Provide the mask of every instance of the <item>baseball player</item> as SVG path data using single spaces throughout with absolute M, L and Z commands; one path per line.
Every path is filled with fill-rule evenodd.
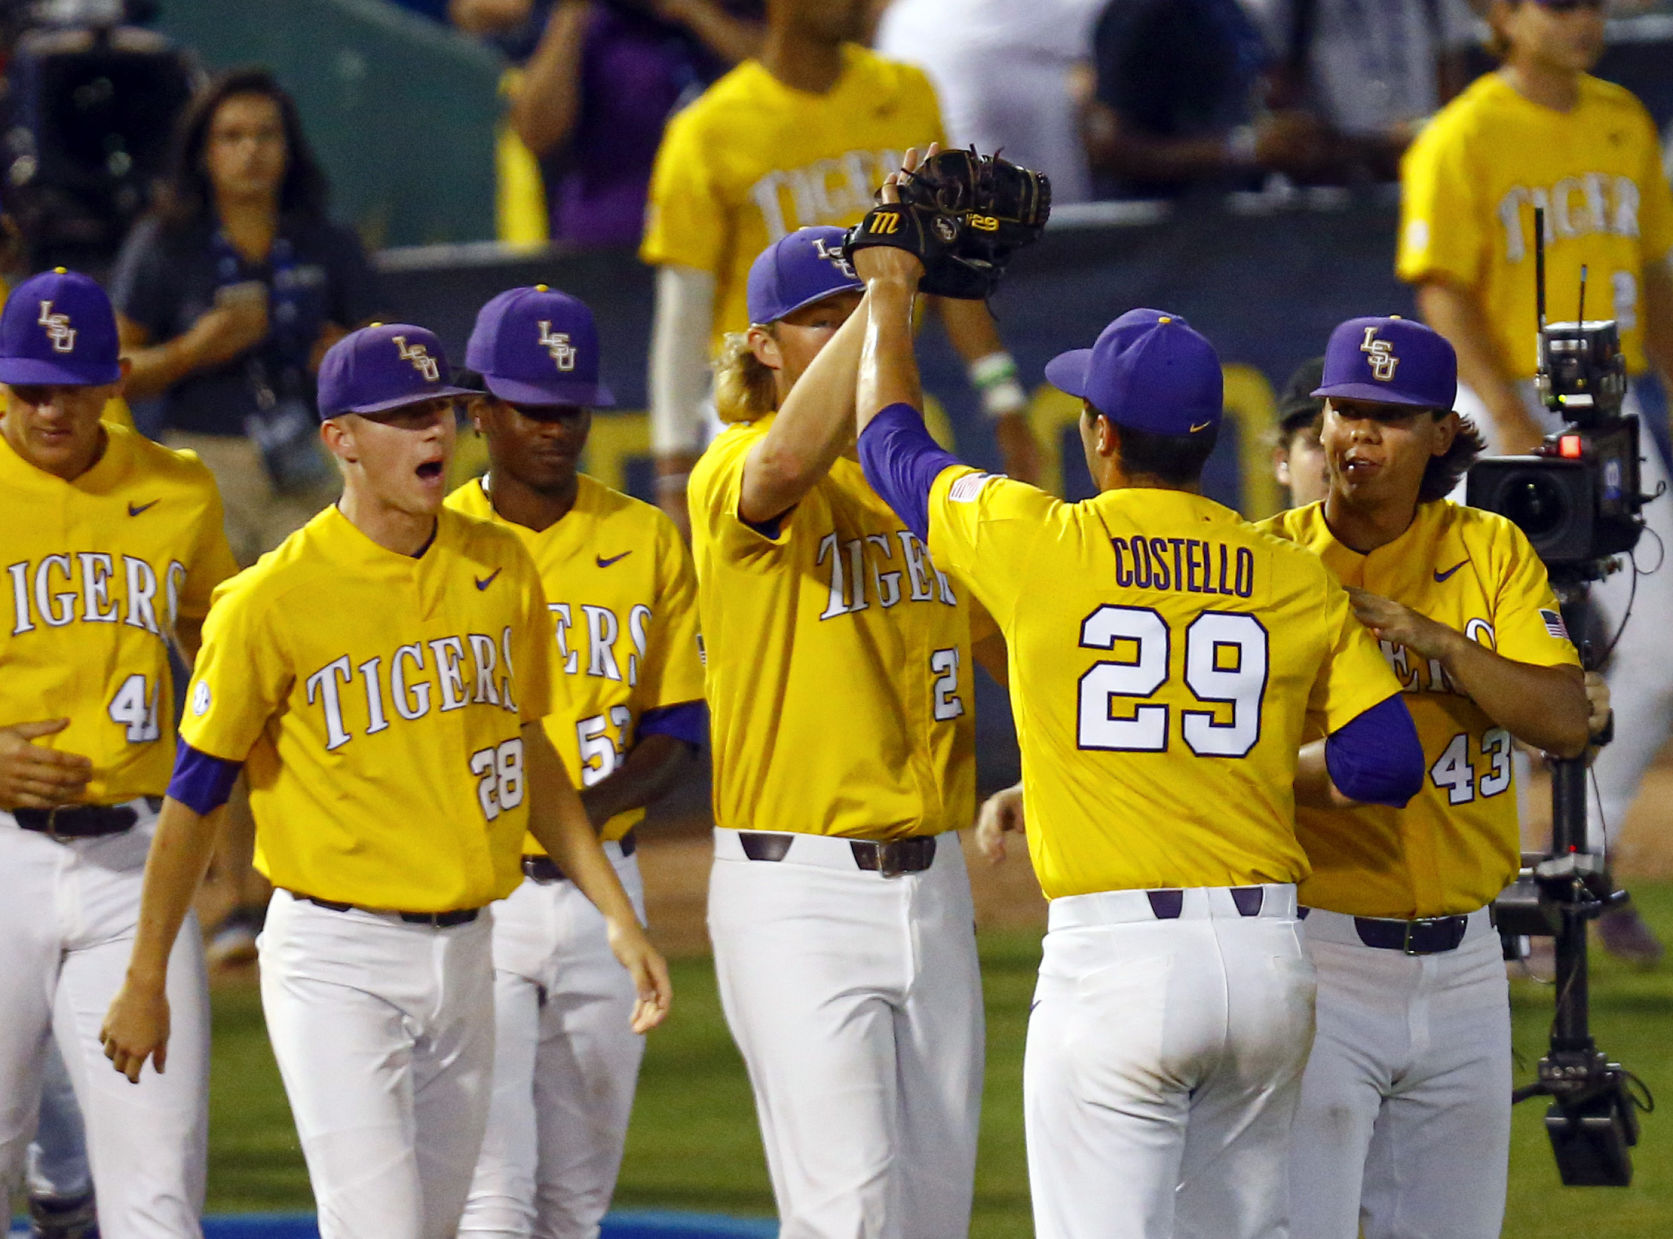
M 1298 507 L 1321 500 L 1328 491 L 1329 482 L 1324 454 L 1320 442 L 1319 418 L 1322 412 L 1322 402 L 1310 394 L 1319 385 L 1324 359 L 1320 357 L 1304 362 L 1292 373 L 1278 399 L 1279 423 L 1273 453 L 1274 478 L 1285 489 L 1288 507 Z
M 1533 209 L 1544 206 L 1550 316 L 1570 320 L 1577 306 L 1582 267 L 1589 267 L 1588 314 L 1616 320 L 1632 381 L 1625 412 L 1642 412 L 1635 386 L 1652 369 L 1673 392 L 1673 202 L 1655 126 L 1640 102 L 1622 88 L 1587 75 L 1603 49 L 1604 19 L 1600 1 L 1495 0 L 1487 12 L 1503 67 L 1479 79 L 1436 116 L 1405 157 L 1398 274 L 1416 286 L 1421 315 L 1452 342 L 1459 356 L 1459 408 L 1480 426 L 1493 452 L 1526 452 L 1560 422 L 1542 406 L 1533 385 L 1536 363 Z M 1615 739 L 1597 759 L 1590 839 L 1598 847 L 1617 838 L 1646 770 L 1673 727 L 1673 665 L 1662 650 L 1661 631 L 1673 618 L 1673 571 L 1618 573 L 1592 593 L 1612 630 L 1631 604 L 1634 615 L 1614 649 L 1607 673 L 1614 690 Z M 1656 962 L 1662 946 L 1630 906 L 1602 917 L 1598 931 L 1605 948 L 1642 963 Z M 1664 455 L 1648 432 L 1654 418 L 1645 420 L 1642 489 L 1652 495 L 1670 477 Z M 1673 546 L 1673 502 L 1663 498 L 1644 509 L 1650 528 L 1664 546 Z
M 802 227 L 855 224 L 872 204 L 872 191 L 911 145 L 944 138 L 941 116 L 931 84 L 920 69 L 876 55 L 864 46 L 867 0 L 773 0 L 767 7 L 768 30 L 759 59 L 746 59 L 669 120 L 655 164 L 640 257 L 657 268 L 656 308 L 649 371 L 652 447 L 657 459 L 659 501 L 685 530 L 687 474 L 703 445 L 711 378 L 710 363 L 730 333 L 742 333 L 753 323 L 747 302 L 748 272 L 761 249 Z M 991 423 L 1007 468 L 1016 476 L 1033 476 L 1038 450 L 1025 418 L 1027 397 L 990 314 L 981 302 L 935 299 L 947 332 Z
M 1330 735 L 1307 794 L 1403 804 L 1423 777 L 1416 737 L 1392 675 L 1324 566 L 1199 495 L 1200 475 L 1223 412 L 1221 368 L 1211 345 L 1176 315 L 1135 309 L 1112 322 L 1093 345 L 1049 362 L 1047 378 L 1086 403 L 1079 431 L 1100 496 L 1072 506 L 1017 480 L 964 468 L 925 432 L 909 322 L 922 264 L 914 252 L 880 245 L 853 253 L 868 307 L 856 401 L 864 473 L 900 517 L 992 612 L 1008 642 L 1031 856 L 1051 909 L 1024 1066 L 1024 1105 L 1036 1233 L 1044 1237 L 1284 1234 L 1286 1140 L 1312 1024 L 1313 976 L 1299 942 L 1294 885 L 1308 870 L 1292 826 L 1300 741 L 1308 724 Z M 891 231 L 886 204 L 861 225 L 872 236 Z
M 858 363 L 860 286 L 843 256 L 841 229 L 801 228 L 764 249 L 749 271 L 749 333 L 730 341 L 717 383 L 721 416 L 732 423 L 693 469 L 690 498 L 714 765 L 715 854 L 707 913 L 723 1010 L 749 1071 L 784 1239 L 947 1239 L 968 1234 L 983 1059 L 983 1020 L 970 891 L 957 834 L 974 807 L 974 740 L 970 624 L 965 602 L 928 553 L 867 486 L 852 452 L 854 375 Z
M 1427 779 L 1408 806 L 1297 811 L 1298 832 L 1314 870 L 1300 887 L 1306 948 L 1318 972 L 1317 1033 L 1305 1073 L 1292 1148 L 1292 1235 L 1311 1239 L 1382 1239 L 1408 1235 L 1485 1239 L 1500 1234 L 1508 1169 L 1511 1057 L 1508 994 L 1500 944 L 1488 906 L 1519 869 L 1519 835 L 1511 752 L 1514 739 L 1571 758 L 1588 744 L 1588 708 L 1580 669 L 1543 566 L 1519 529 L 1499 516 L 1444 499 L 1482 443 L 1453 410 L 1457 369 L 1451 344 L 1421 324 L 1394 318 L 1359 318 L 1333 331 L 1317 396 L 1327 400 L 1321 430 L 1332 482 L 1324 501 L 1275 516 L 1261 528 L 1315 552 L 1350 592 L 1355 613 L 1377 638 L 1402 687 L 1422 743 Z
M 60 269 L 22 282 L 0 313 L 0 382 L 7 384 L 0 438 L 0 479 L 14 512 L 0 533 L 9 584 L 0 650 L 0 865 L 7 893 L 0 901 L 0 941 L 7 943 L 0 997 L 0 1186 L 16 1183 L 35 1126 L 50 1039 L 56 1040 L 85 1118 L 87 1143 L 108 1239 L 197 1235 L 205 1185 L 208 1019 L 203 957 L 196 923 L 183 915 L 167 939 L 180 945 L 153 980 L 177 1012 L 176 1054 L 169 1074 L 146 1071 L 133 1089 L 99 1068 L 98 1019 L 120 985 L 140 907 L 141 877 L 173 748 L 164 721 L 173 701 L 167 641 L 191 658 L 213 588 L 234 571 L 213 479 L 195 457 L 156 446 L 125 427 L 100 422 L 101 409 L 123 381 L 113 310 L 103 290 L 86 277 Z
M 215 811 L 243 766 L 257 825 L 257 865 L 276 887 L 261 942 L 262 1007 L 313 1184 L 323 1238 L 441 1239 L 455 1235 L 487 1121 L 493 1053 L 493 982 L 488 905 L 518 885 L 523 836 L 530 830 L 604 913 L 613 950 L 636 978 L 635 1031 L 657 1024 L 667 1009 L 667 977 L 539 724 L 550 707 L 551 624 L 535 567 L 513 533 L 441 507 L 454 433 L 454 396 L 438 340 L 423 328 L 396 323 L 354 331 L 327 351 L 319 377 L 322 436 L 345 478 L 342 498 L 217 593 L 190 688 L 179 756 L 164 804 L 127 980 L 107 1015 L 103 1041 L 117 1070 L 133 1078 L 168 1052 L 170 1008 L 156 979 L 209 857 Z
M 513 530 L 535 560 L 556 631 L 555 703 L 544 725 L 641 920 L 644 910 L 634 831 L 646 804 L 689 773 L 706 729 L 692 560 L 675 526 L 659 511 L 577 472 L 594 409 L 615 403 L 599 376 L 599 345 L 592 313 L 576 298 L 540 286 L 506 291 L 483 307 L 468 345 L 467 365 L 480 375 L 487 392 L 471 402 L 471 419 L 487 441 L 492 471 L 451 494 L 448 506 Z M 494 1101 L 460 1234 L 593 1239 L 614 1192 L 644 1041 L 624 1032 L 636 998 L 633 981 L 611 956 L 605 920 L 532 836 L 523 842 L 524 883 L 496 908 L 493 941 L 496 1015 Z

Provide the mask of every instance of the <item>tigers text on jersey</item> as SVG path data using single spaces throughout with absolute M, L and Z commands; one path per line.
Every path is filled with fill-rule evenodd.
M 745 457 L 772 424 L 771 416 L 723 432 L 692 470 L 689 493 L 705 648 L 716 825 L 730 829 L 785 831 L 880 839 L 933 834 L 970 825 L 974 808 L 974 729 L 968 608 L 925 548 L 866 483 L 858 462 L 845 456 L 783 519 L 775 539 L 745 524 L 738 515 Z
M 1300 891 L 1301 903 L 1351 915 L 1408 918 L 1466 913 L 1486 905 L 1515 877 L 1519 864 L 1519 827 L 1512 771 L 1512 737 L 1450 683 L 1441 666 L 1386 642 L 1382 652 L 1401 684 L 1424 750 L 1428 774 L 1422 791 L 1402 810 L 1372 805 L 1350 810 L 1298 810 L 1298 831 L 1314 870 Z M 1388 597 L 1517 661 L 1543 666 L 1578 665 L 1578 656 L 1566 633 L 1544 567 L 1520 530 L 1500 516 L 1443 500 L 1421 504 L 1412 525 L 1396 540 L 1364 556 L 1335 540 L 1319 502 L 1262 521 L 1261 528 L 1314 551 L 1342 583 Z
M 1578 104 L 1565 113 L 1525 99 L 1498 73 L 1488 73 L 1437 114 L 1404 156 L 1398 273 L 1404 281 L 1443 278 L 1476 292 L 1500 357 L 1517 379 L 1532 378 L 1536 369 L 1536 333 L 1533 208 L 1545 207 L 1548 316 L 1553 321 L 1572 320 L 1577 311 L 1582 264 L 1589 265 L 1588 316 L 1616 319 L 1629 372 L 1645 370 L 1641 278 L 1645 265 L 1665 261 L 1673 247 L 1673 201 L 1654 124 L 1641 103 L 1627 90 L 1589 76 L 1580 77 Z
M 885 59 L 857 45 L 844 45 L 842 73 L 833 89 L 819 96 L 781 84 L 758 60 L 745 60 L 669 121 L 656 161 L 641 256 L 649 264 L 693 267 L 717 277 L 713 340 L 748 327 L 747 274 L 754 259 L 769 244 L 799 228 L 819 224 L 852 226 L 873 206 L 873 192 L 900 164 L 903 151 L 945 139 L 932 86 L 919 69 Z
M 930 490 L 930 546 L 939 561 L 967 581 L 1008 638 L 1011 700 L 1022 756 L 1028 841 L 1036 874 L 1048 898 L 1111 890 L 1291 883 L 1305 876 L 1308 864 L 1295 834 L 1293 784 L 1304 727 L 1334 732 L 1399 689 L 1368 633 L 1352 616 L 1345 592 L 1314 557 L 1258 531 L 1232 511 L 1199 495 L 1160 489 L 1116 489 L 1071 505 L 1026 484 L 960 467 L 943 469 Z
M 90 758 L 94 772 L 82 799 L 103 805 L 164 794 L 173 764 L 173 691 L 167 645 L 178 619 L 202 620 L 215 586 L 238 570 L 223 533 L 221 500 L 212 476 L 192 453 L 168 450 L 123 427 L 106 425 L 106 449 L 91 469 L 69 482 L 33 467 L 0 436 L 0 478 L 10 514 L 0 530 L 0 568 L 4 568 L 4 604 L 9 608 L 0 637 L 0 727 L 68 716 L 67 730 L 33 743 Z
M 521 542 L 504 530 L 443 508 L 432 544 L 417 559 L 380 548 L 332 505 L 216 593 L 181 727 L 184 741 L 211 756 L 245 762 L 257 828 L 256 866 L 277 886 L 326 900 L 423 912 L 476 907 L 507 895 L 519 883 L 521 846 L 527 822 L 521 725 L 550 713 L 551 627 L 538 575 Z
M 497 516 L 480 480 L 472 480 L 449 496 L 448 505 L 470 516 L 498 522 L 514 532 L 530 552 L 542 580 L 556 638 L 553 712 L 544 725 L 577 788 L 596 784 L 613 772 L 636 741 L 638 719 L 647 710 L 700 700 L 703 694 L 695 579 L 690 556 L 675 526 L 661 511 L 580 474 L 576 505 L 560 521 L 539 532 Z M 599 832 L 603 840 L 618 840 L 645 815 L 642 808 L 618 813 Z M 523 846 L 532 855 L 545 851 L 530 835 Z

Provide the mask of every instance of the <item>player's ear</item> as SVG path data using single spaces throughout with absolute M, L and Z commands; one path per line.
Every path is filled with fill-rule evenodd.
M 771 370 L 777 371 L 783 368 L 782 353 L 775 335 L 770 326 L 753 324 L 749 327 L 746 339 L 752 353 L 761 364 Z
M 340 418 L 333 418 L 322 421 L 320 429 L 321 439 L 328 452 L 344 463 L 354 463 L 352 433 L 344 423 L 346 419 Z
M 1451 448 L 1460 428 L 1459 416 L 1456 411 L 1449 411 L 1436 419 L 1436 435 L 1431 447 L 1432 456 L 1444 456 Z
M 1286 446 L 1281 444 L 1273 448 L 1272 457 L 1274 476 L 1280 486 L 1287 487 L 1291 486 L 1291 470 L 1289 454 Z

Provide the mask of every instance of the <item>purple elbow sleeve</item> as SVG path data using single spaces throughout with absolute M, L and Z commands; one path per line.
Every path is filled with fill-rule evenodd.
M 1425 772 L 1423 749 L 1411 716 L 1402 698 L 1397 693 L 1365 711 L 1326 738 L 1325 754 L 1327 768 L 1333 784 L 1345 795 L 1359 802 L 1382 804 L 1399 809 L 1422 789 Z
M 177 746 L 177 757 L 167 794 L 200 815 L 206 815 L 226 803 L 243 764 L 215 757 L 197 750 L 180 740 Z
M 908 404 L 897 403 L 881 411 L 864 429 L 859 438 L 859 457 L 868 482 L 919 539 L 928 543 L 928 501 L 935 478 L 947 467 L 960 464 L 957 458 L 940 447 L 929 434 L 918 411 Z

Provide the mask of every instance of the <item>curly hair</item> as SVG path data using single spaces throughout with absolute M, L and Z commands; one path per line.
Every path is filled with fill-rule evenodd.
M 1420 503 L 1429 502 L 1446 497 L 1453 489 L 1469 468 L 1486 450 L 1487 444 L 1480 430 L 1469 417 L 1460 415 L 1458 430 L 1449 449 L 1444 454 L 1431 458 L 1426 466 L 1418 497 Z M 1434 415 L 1438 421 L 1448 410 L 1436 410 Z
M 715 399 L 717 415 L 726 424 L 756 420 L 777 408 L 777 394 L 774 373 L 755 356 L 745 331 L 725 334 L 719 357 L 715 364 Z M 774 327 L 769 324 L 764 329 L 770 334 Z

